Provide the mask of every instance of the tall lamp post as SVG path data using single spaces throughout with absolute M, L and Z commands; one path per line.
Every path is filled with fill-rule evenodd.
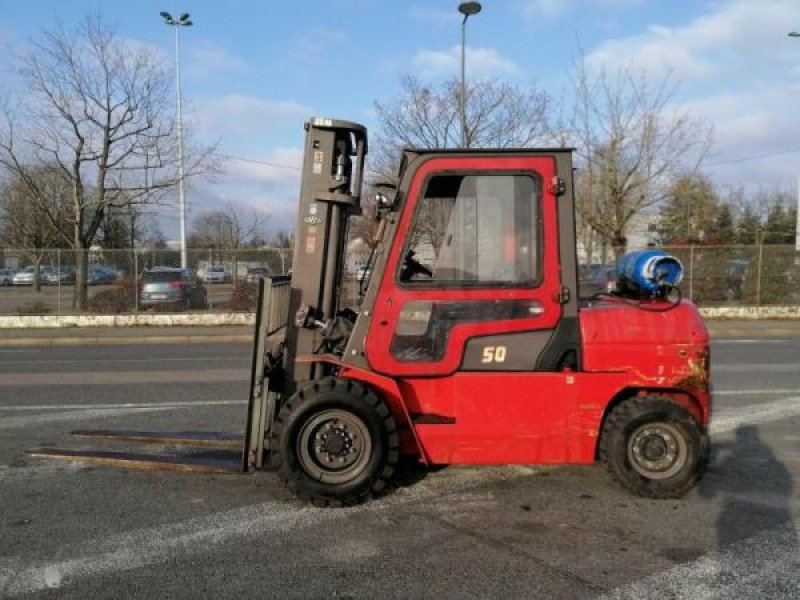
M 466 32 L 466 23 L 469 16 L 479 13 L 482 8 L 481 3 L 472 1 L 470 2 L 463 2 L 459 4 L 458 9 L 460 13 L 464 15 L 462 22 L 461 57 L 461 88 L 460 101 L 461 123 L 461 141 L 463 147 L 468 147 L 467 133 L 466 128 L 466 93 L 465 60 Z
M 180 66 L 180 37 L 179 32 L 181 27 L 188 27 L 193 24 L 188 13 L 182 13 L 176 21 L 169 13 L 163 10 L 160 14 L 165 24 L 174 27 L 175 33 L 176 63 L 176 94 L 177 116 L 178 145 L 179 193 L 180 229 L 181 261 L 181 268 L 187 268 L 186 227 L 186 214 L 184 168 L 184 149 L 182 127 L 182 112 Z
M 797 206 L 796 223 L 795 242 L 795 246 L 796 252 L 800 253 L 800 175 L 798 178 L 798 193 Z M 796 38 L 800 38 L 800 32 L 796 31 L 788 32 L 788 36 Z

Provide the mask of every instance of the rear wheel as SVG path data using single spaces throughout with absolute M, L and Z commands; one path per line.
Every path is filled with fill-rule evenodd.
M 383 491 L 392 475 L 399 456 L 399 441 L 395 422 L 386 404 L 369 389 L 354 381 L 330 377 L 307 385 L 291 397 L 282 408 L 276 420 L 273 436 L 273 447 L 279 467 L 279 475 L 286 485 L 301 498 L 320 506 L 346 506 L 360 503 Z
M 600 458 L 614 477 L 629 491 L 640 496 L 652 498 L 675 498 L 683 496 L 699 481 L 706 469 L 709 449 L 709 440 L 707 434 L 687 410 L 664 397 L 654 395 L 628 399 L 615 407 L 605 421 L 600 442 Z

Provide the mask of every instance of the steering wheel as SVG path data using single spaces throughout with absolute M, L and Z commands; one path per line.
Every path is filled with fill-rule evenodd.
M 415 254 L 414 250 L 409 250 L 406 255 L 404 261 L 400 276 L 401 281 L 408 282 L 417 274 L 433 278 L 433 272 L 418 261 L 413 258 Z

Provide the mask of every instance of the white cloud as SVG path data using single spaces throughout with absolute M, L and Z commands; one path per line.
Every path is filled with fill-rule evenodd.
M 462 16 L 452 6 L 447 9 L 428 6 L 412 6 L 408 12 L 411 17 L 418 20 L 439 25 L 446 25 L 460 22 Z
M 295 39 L 292 45 L 293 52 L 293 56 L 301 61 L 317 65 L 326 62 L 332 47 L 345 43 L 347 36 L 341 30 L 330 28 L 317 27 L 309 29 L 301 36 Z
M 800 153 L 769 155 L 800 148 L 800 116 L 798 112 L 796 99 L 800 89 L 787 89 L 785 85 L 777 84 L 744 91 L 730 91 L 683 103 L 680 107 L 707 122 L 714 122 L 715 151 L 707 160 L 708 168 L 719 182 L 745 186 L 749 190 L 776 185 L 785 186 L 794 185 L 800 166 Z
M 560 18 L 589 4 L 589 0 L 519 0 L 518 5 L 521 11 L 525 17 L 532 21 L 550 20 Z M 642 4 L 645 0 L 591 0 L 593 5 L 607 8 L 636 6 Z
M 259 134 L 285 126 L 288 122 L 295 126 L 303 121 L 314 111 L 309 107 L 292 100 L 274 101 L 241 94 L 231 94 L 198 102 L 198 125 L 205 132 L 214 135 L 246 135 Z
M 295 223 L 302 162 L 302 148 L 281 147 L 235 159 L 222 150 L 221 172 L 212 183 L 206 182 L 190 190 L 189 196 L 190 210 L 190 219 L 205 211 L 220 209 L 229 200 L 253 207 L 270 215 L 269 228 L 274 229 L 292 229 Z M 164 230 L 170 234 L 177 228 L 177 221 L 172 222 L 171 218 L 175 213 L 174 209 L 163 213 Z
M 712 64 L 693 54 L 690 47 L 684 46 L 672 40 L 670 34 L 653 34 L 661 39 L 653 40 L 647 34 L 636 40 L 630 39 L 608 42 L 587 56 L 587 66 L 597 69 L 604 67 L 632 66 L 659 77 L 669 72 L 676 73 L 681 80 L 694 80 L 709 76 L 714 72 L 715 68 Z M 659 29 L 653 28 L 653 33 Z
M 697 80 L 735 70 L 744 75 L 743 68 L 748 67 L 762 69 L 770 67 L 770 60 L 787 59 L 791 51 L 784 30 L 799 14 L 795 0 L 773 0 L 769 2 L 754 2 L 750 0 L 737 0 L 720 5 L 718 10 L 696 18 L 681 27 L 650 26 L 645 32 L 605 42 L 587 56 L 587 62 L 594 66 L 604 65 L 611 66 L 631 65 L 649 72 L 660 73 L 667 69 L 674 70 L 682 79 Z
M 245 61 L 221 46 L 209 43 L 201 45 L 191 45 L 188 49 L 188 57 L 189 75 L 196 77 L 207 77 L 220 73 L 239 73 L 245 71 L 247 66 Z
M 641 33 L 604 42 L 586 56 L 589 66 L 614 68 L 630 66 L 639 69 L 652 78 L 660 77 L 670 69 L 682 85 L 679 91 L 680 106 L 714 127 L 714 155 L 707 160 L 709 169 L 720 184 L 742 185 L 751 191 L 763 186 L 794 187 L 800 165 L 800 154 L 787 154 L 730 163 L 737 159 L 776 153 L 800 147 L 800 62 L 800 40 L 789 39 L 786 34 L 800 18 L 796 0 L 771 0 L 767 2 L 737 0 L 712 4 L 708 13 L 690 20 L 685 25 L 669 27 L 651 25 Z
M 284 186 L 297 186 L 300 180 L 303 150 L 296 148 L 277 148 L 258 156 L 252 157 L 226 157 L 223 179 L 240 184 L 254 184 L 267 189 L 274 189 Z
M 416 74 L 423 78 L 431 78 L 457 76 L 460 71 L 461 49 L 459 44 L 449 49 L 441 51 L 427 50 L 420 50 L 413 56 L 411 64 Z M 466 47 L 466 60 L 467 68 L 471 77 L 492 77 L 500 75 L 518 75 L 521 71 L 519 66 L 512 60 L 504 56 L 494 49 L 486 48 L 476 48 Z

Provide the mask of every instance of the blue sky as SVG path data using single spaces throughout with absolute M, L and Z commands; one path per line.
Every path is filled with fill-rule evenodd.
M 0 41 L 13 48 L 24 46 L 40 29 L 63 21 L 68 27 L 92 11 L 100 11 L 122 36 L 155 48 L 170 65 L 174 55 L 174 33 L 160 22 L 159 11 L 190 12 L 195 25 L 182 31 L 183 96 L 191 126 L 200 138 L 219 141 L 222 154 L 291 166 L 300 164 L 304 120 L 311 115 L 326 115 L 374 125 L 373 102 L 393 97 L 403 74 L 414 74 L 424 80 L 442 80 L 458 73 L 460 22 L 456 0 L 319 0 L 218 2 L 194 0 L 144 0 L 111 3 L 88 0 L 22 2 L 7 0 L 0 2 Z M 674 102 L 714 127 L 715 146 L 707 168 L 722 186 L 795 190 L 800 166 L 800 39 L 787 38 L 787 31 L 800 28 L 800 4 L 794 0 L 483 0 L 484 10 L 468 23 L 468 77 L 496 76 L 523 84 L 533 79 L 557 97 L 567 92 L 567 72 L 581 45 L 593 67 L 632 65 L 657 78 L 669 68 L 682 84 Z M 229 159 L 216 183 L 195 183 L 189 191 L 190 213 L 215 207 L 227 199 L 253 204 L 272 213 L 275 227 L 292 225 L 298 188 L 298 171 Z M 177 223 L 167 210 L 162 229 L 171 236 Z M 791 151 L 771 157 L 753 158 L 785 151 Z

